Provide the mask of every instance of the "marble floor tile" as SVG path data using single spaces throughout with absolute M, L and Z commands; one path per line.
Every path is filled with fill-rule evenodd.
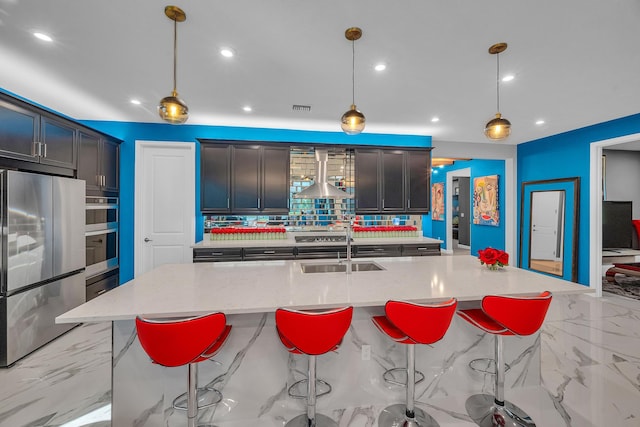
M 0 369 L 0 427 L 39 426 L 60 426 L 85 414 L 110 403 L 111 399 L 111 323 L 84 324 L 73 329 L 59 338 L 17 362 L 10 368 Z
M 581 296 L 555 296 L 541 335 L 541 363 L 542 385 L 517 389 L 505 397 L 530 412 L 539 427 L 569 427 L 640 426 L 640 301 L 609 295 L 600 298 Z M 0 427 L 107 427 L 109 422 L 100 420 L 100 416 L 73 423 L 81 416 L 104 407 L 111 402 L 111 324 L 83 324 L 53 342 L 16 363 L 13 367 L 0 370 Z M 420 397 L 416 405 L 428 412 L 444 427 L 474 426 L 465 411 L 463 399 L 459 397 Z M 343 409 L 326 414 L 339 421 L 339 427 L 371 427 L 377 425 L 377 416 L 384 407 L 378 403 Z M 256 425 L 263 427 L 283 427 L 285 419 L 264 420 L 256 419 Z M 215 423 L 220 427 L 240 427 L 239 423 L 224 423 L 224 408 L 220 408 L 220 421 Z M 281 404 L 296 405 L 300 402 L 288 403 L 285 398 Z

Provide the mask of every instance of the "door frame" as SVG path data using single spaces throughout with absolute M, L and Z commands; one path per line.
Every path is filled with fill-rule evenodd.
M 445 211 L 447 214 L 446 227 L 446 237 L 445 241 L 446 247 L 445 253 L 453 253 L 453 240 L 452 235 L 453 223 L 452 225 L 453 217 L 453 177 L 466 177 L 470 178 L 471 174 L 471 168 L 463 168 L 456 170 L 450 171 L 446 173 L 445 202 Z M 469 241 L 469 247 L 471 247 L 472 237 L 471 232 L 471 228 L 470 226 Z
M 602 187 L 603 173 L 603 166 L 602 162 L 603 148 L 616 145 L 640 140 L 640 133 L 637 133 L 624 136 L 592 142 L 590 145 L 590 184 L 589 201 L 590 205 L 589 238 L 589 288 L 596 290 L 595 297 L 602 297 L 602 209 L 603 191 Z
M 184 241 L 185 245 L 192 246 L 195 242 L 195 175 L 196 171 L 195 167 L 196 149 L 194 142 L 173 142 L 153 141 L 135 140 L 135 192 L 134 225 L 134 277 L 140 276 L 141 260 L 143 247 L 142 219 L 143 211 L 141 198 L 143 185 L 142 181 L 145 149 L 150 148 L 159 148 L 173 150 L 187 151 L 187 154 L 190 159 L 189 165 L 187 183 L 188 203 L 192 208 L 192 214 L 190 215 L 189 236 L 188 241 Z

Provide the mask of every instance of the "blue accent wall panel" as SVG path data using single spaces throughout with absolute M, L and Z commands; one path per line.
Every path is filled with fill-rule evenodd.
M 431 147 L 431 136 L 423 136 L 380 134 L 362 134 L 349 136 L 341 132 L 322 132 L 276 129 L 229 127 L 194 125 L 173 125 L 161 123 L 143 123 L 96 121 L 82 121 L 83 124 L 123 140 L 121 147 L 120 204 L 120 279 L 122 283 L 134 278 L 134 203 L 135 142 L 136 140 L 178 142 L 198 142 L 196 138 L 207 139 L 247 140 L 277 142 L 320 143 L 343 145 L 363 145 L 413 147 Z M 196 228 L 195 242 L 203 239 L 203 219 L 200 209 L 200 163 L 199 150 L 196 150 L 196 204 L 195 208 Z
M 589 285 L 589 269 L 590 185 L 590 143 L 636 133 L 640 133 L 640 114 L 626 117 L 521 144 L 517 146 L 518 194 L 518 207 L 520 207 L 522 182 L 573 177 L 580 177 L 579 229 L 578 236 L 578 283 Z M 520 230 L 521 218 L 518 210 L 517 230 Z M 518 234 L 518 245 L 521 238 Z
M 500 220 L 498 226 L 493 226 L 479 225 L 471 223 L 470 228 L 471 239 L 470 254 L 476 256 L 479 249 L 483 249 L 489 246 L 500 249 L 505 249 L 505 231 L 504 210 L 505 190 L 504 180 L 505 172 L 505 164 L 504 160 L 470 160 L 468 161 L 456 161 L 455 164 L 441 168 L 434 169 L 432 173 L 432 183 L 442 182 L 446 184 L 446 174 L 452 171 L 468 168 L 471 170 L 470 177 L 470 208 L 471 210 L 469 220 L 472 220 L 473 208 L 473 178 L 491 175 L 498 175 L 498 206 L 500 213 Z M 432 236 L 444 240 L 446 239 L 446 222 L 450 220 L 449 212 L 445 212 L 446 221 L 436 221 L 432 221 Z M 447 197 L 447 190 L 445 187 L 445 200 Z M 509 254 L 513 257 L 516 254 Z

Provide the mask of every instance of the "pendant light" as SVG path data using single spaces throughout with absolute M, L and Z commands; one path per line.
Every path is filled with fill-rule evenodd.
M 484 132 L 487 138 L 494 140 L 501 140 L 506 138 L 510 135 L 511 127 L 511 123 L 506 119 L 502 118 L 500 111 L 500 106 L 499 101 L 500 97 L 499 88 L 500 81 L 499 72 L 499 54 L 507 49 L 507 43 L 498 43 L 491 46 L 488 51 L 491 55 L 496 55 L 497 61 L 497 112 L 494 119 L 490 120 L 485 126 Z
M 172 124 L 181 124 L 186 122 L 188 118 L 188 108 L 184 101 L 179 98 L 176 88 L 177 40 L 177 23 L 186 21 L 186 15 L 183 10 L 176 6 L 165 6 L 165 15 L 170 19 L 174 21 L 174 33 L 173 86 L 173 90 L 171 96 L 164 97 L 160 102 L 158 106 L 158 113 L 163 120 Z
M 361 39 L 362 31 L 359 27 L 350 27 L 345 32 L 345 37 L 352 42 L 352 104 L 349 110 L 345 113 L 343 115 L 341 119 L 341 127 L 344 132 L 349 135 L 356 135 L 362 132 L 365 127 L 365 117 L 361 112 L 356 109 L 355 100 L 355 40 Z

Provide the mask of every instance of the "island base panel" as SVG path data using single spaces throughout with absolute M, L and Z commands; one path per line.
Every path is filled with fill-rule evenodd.
M 259 420 L 262 426 L 277 426 L 305 411 L 304 400 L 287 397 L 287 387 L 306 376 L 308 359 L 303 355 L 290 355 L 277 338 L 273 314 L 228 315 L 228 322 L 233 325 L 232 333 L 224 347 L 211 362 L 202 362 L 199 367 L 199 386 L 214 384 L 223 392 L 223 401 L 215 407 L 200 411 L 199 422 L 213 422 L 220 427 L 234 427 L 245 422 Z M 370 319 L 372 315 L 382 314 L 382 308 L 361 308 L 355 310 L 351 327 L 338 350 L 317 359 L 317 376 L 331 383 L 333 391 L 317 400 L 317 411 L 338 420 L 342 417 L 357 416 L 375 420 L 384 407 L 404 400 L 404 388 L 386 384 L 381 377 L 385 370 L 406 365 L 405 346 L 396 344 L 378 331 Z M 167 368 L 152 364 L 137 340 L 134 320 L 113 321 L 113 425 L 130 426 L 184 425 L 185 413 L 171 408 L 172 399 L 186 390 L 186 367 Z M 424 373 L 427 379 L 416 386 L 416 407 L 426 403 L 460 401 L 462 406 L 450 409 L 464 413 L 464 399 L 472 394 L 493 392 L 493 376 L 472 371 L 468 366 L 471 360 L 482 357 L 493 357 L 494 345 L 493 336 L 481 333 L 455 317 L 449 330 L 441 341 L 432 346 L 416 346 L 416 369 Z M 506 337 L 505 342 L 505 359 L 510 366 L 505 386 L 510 396 L 519 388 L 524 394 L 528 388 L 540 385 L 540 340 L 538 334 L 528 337 Z M 362 345 L 370 345 L 370 360 L 363 360 Z M 360 408 L 355 416 L 353 408 Z

